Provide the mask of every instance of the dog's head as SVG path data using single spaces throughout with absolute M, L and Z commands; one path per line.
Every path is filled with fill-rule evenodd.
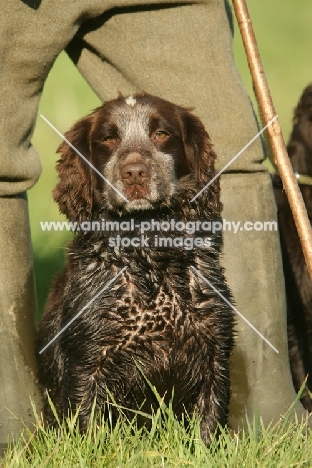
M 62 154 L 57 166 L 60 179 L 53 193 L 62 213 L 66 215 L 68 219 L 77 221 L 88 220 L 100 209 L 105 208 L 120 213 L 127 213 L 137 210 L 153 209 L 170 204 L 171 198 L 179 192 L 185 183 L 192 184 L 197 191 L 206 184 L 214 175 L 214 163 L 215 157 L 209 137 L 201 121 L 187 109 L 147 94 L 142 94 L 126 98 L 122 96 L 101 106 L 91 114 L 78 121 L 65 135 L 71 146 L 66 142 L 62 143 L 58 150 Z M 217 192 L 216 187 L 211 187 L 212 193 Z
M 294 112 L 293 125 L 292 133 L 287 148 L 289 157 L 291 161 L 294 171 L 302 176 L 308 176 L 312 177 L 312 85 L 308 85 L 305 89 Z M 312 219 L 312 203 L 311 198 L 312 190 L 312 186 L 304 183 L 304 177 L 299 180 L 300 187 L 306 206 L 310 219 Z
M 294 112 L 293 125 L 293 131 L 288 146 L 288 153 L 295 171 L 305 173 L 312 176 L 312 85 L 309 85 L 304 91 Z

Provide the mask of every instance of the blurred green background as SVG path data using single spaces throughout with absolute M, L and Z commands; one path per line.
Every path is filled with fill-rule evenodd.
M 312 0 L 301 0 L 297 2 L 293 0 L 247 0 L 248 5 L 265 71 L 275 106 L 282 128 L 285 140 L 288 139 L 291 128 L 292 113 L 304 87 L 312 81 Z M 33 244 L 39 315 L 41 315 L 52 278 L 62 267 L 65 245 L 70 237 L 70 233 L 58 232 L 43 232 L 40 227 L 40 221 L 53 221 L 65 219 L 58 214 L 58 209 L 52 198 L 51 192 L 57 181 L 55 166 L 58 157 L 55 151 L 61 140 L 39 116 L 32 141 L 41 158 L 43 170 L 40 180 L 29 192 L 30 215 Z M 101 103 L 63 52 L 57 60 L 46 82 L 39 110 L 45 116 L 63 133 L 80 117 L 87 114 Z M 235 18 L 235 30 L 233 48 L 237 65 L 249 95 L 254 103 L 251 79 Z

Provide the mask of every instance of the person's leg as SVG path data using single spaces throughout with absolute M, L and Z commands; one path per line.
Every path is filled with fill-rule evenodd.
M 0 449 L 4 447 L 8 435 L 20 433 L 22 425 L 30 426 L 33 419 L 32 401 L 40 411 L 40 396 L 36 384 L 36 365 L 33 348 L 34 336 L 34 323 L 35 301 L 33 275 L 32 253 L 28 220 L 27 200 L 25 195 L 0 197 L 0 237 L 1 241 L 0 254 L 0 275 L 1 279 L 0 294 L 0 313 L 1 317 L 0 336 Z
M 217 168 L 221 169 L 233 157 L 255 136 L 258 130 L 251 106 L 235 67 L 231 51 L 231 34 L 223 0 L 214 0 L 204 4 L 170 7 L 137 11 L 129 9 L 115 11 L 113 15 L 105 15 L 95 24 L 81 30 L 68 48 L 68 52 L 90 84 L 104 101 L 116 96 L 117 90 L 126 94 L 142 90 L 181 104 L 195 108 L 195 112 L 204 122 L 214 144 L 218 157 Z M 224 266 L 237 308 L 277 349 L 277 353 L 241 319 L 237 318 L 237 337 L 231 365 L 232 385 L 232 394 L 229 422 L 236 430 L 247 414 L 251 419 L 256 409 L 266 423 L 278 420 L 288 409 L 296 397 L 290 375 L 287 348 L 285 293 L 278 233 L 267 231 L 248 231 L 239 229 L 238 233 L 224 232 Z M 259 138 L 228 169 L 221 181 L 224 207 L 223 217 L 229 221 L 276 221 L 276 208 L 269 176 L 260 162 L 264 158 L 262 145 Z M 299 403 L 296 408 L 298 417 L 305 414 Z
M 270 342 L 278 350 L 278 354 L 239 317 L 237 321 L 237 336 L 231 365 L 232 387 L 229 423 L 236 430 L 245 414 L 251 420 L 256 409 L 266 424 L 276 420 L 288 410 L 296 397 L 292 382 L 288 356 L 285 295 L 278 232 L 267 227 L 267 231 L 261 230 L 240 230 L 245 222 L 257 223 L 256 229 L 262 228 L 259 222 L 276 221 L 276 210 L 271 179 L 267 173 L 254 173 L 252 174 L 225 174 L 221 180 L 222 199 L 224 204 L 223 215 L 225 221 L 241 222 L 236 235 L 233 230 L 224 234 L 224 264 L 228 280 L 233 292 L 237 308 Z M 297 416 L 305 414 L 299 402 L 297 408 Z M 250 229 L 250 223 L 246 227 Z
M 39 158 L 30 142 L 36 118 L 38 103 L 45 79 L 56 57 L 74 35 L 78 27 L 77 19 L 85 9 L 85 2 L 81 0 L 80 10 L 70 5 L 66 8 L 62 7 L 58 1 L 42 2 L 13 0 L 9 2 L 0 0 L 0 64 L 0 132 L 1 136 L 0 151 L 0 276 L 1 280 L 0 293 L 0 452 L 5 448 L 9 436 L 19 436 L 24 425 L 31 426 L 33 419 L 31 399 L 40 412 L 41 401 L 36 382 L 36 365 L 34 351 L 34 319 L 36 306 L 33 276 L 33 265 L 28 216 L 27 199 L 25 193 L 36 181 L 40 173 Z M 105 8 L 98 6 L 98 10 L 94 14 L 100 13 Z

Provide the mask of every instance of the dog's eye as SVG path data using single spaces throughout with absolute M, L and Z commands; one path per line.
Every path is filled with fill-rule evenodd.
M 110 136 L 108 136 L 104 138 L 104 142 L 109 145 L 116 145 L 118 140 L 117 138 Z
M 155 133 L 155 139 L 160 141 L 163 140 L 167 139 L 169 136 L 169 135 L 166 131 L 160 130 Z

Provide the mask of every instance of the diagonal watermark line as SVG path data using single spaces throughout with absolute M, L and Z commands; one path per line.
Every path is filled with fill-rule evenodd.
M 59 336 L 77 319 L 94 301 L 123 273 L 128 267 L 126 266 L 119 271 L 115 277 L 110 280 L 101 290 L 97 292 L 95 296 L 77 313 L 60 331 L 49 341 L 47 345 L 42 348 L 39 352 L 39 354 L 42 354 Z
M 278 115 L 277 115 L 271 119 L 249 142 L 222 168 L 202 189 L 189 201 L 192 202 L 204 191 L 232 164 L 250 145 L 269 127 L 278 117 Z
M 277 353 L 279 353 L 279 352 L 272 344 L 255 326 L 228 301 L 209 281 L 195 268 L 195 267 L 191 266 L 189 267 L 205 282 L 222 298 L 224 302 L 228 305 L 246 322 L 263 340 Z
M 107 179 L 105 177 L 82 153 L 73 145 L 72 144 L 62 133 L 58 131 L 54 125 L 42 114 L 40 114 L 40 116 L 57 134 L 75 151 L 92 169 L 113 189 L 117 192 L 119 196 L 123 198 L 127 203 L 129 201 L 128 200 L 111 182 Z

